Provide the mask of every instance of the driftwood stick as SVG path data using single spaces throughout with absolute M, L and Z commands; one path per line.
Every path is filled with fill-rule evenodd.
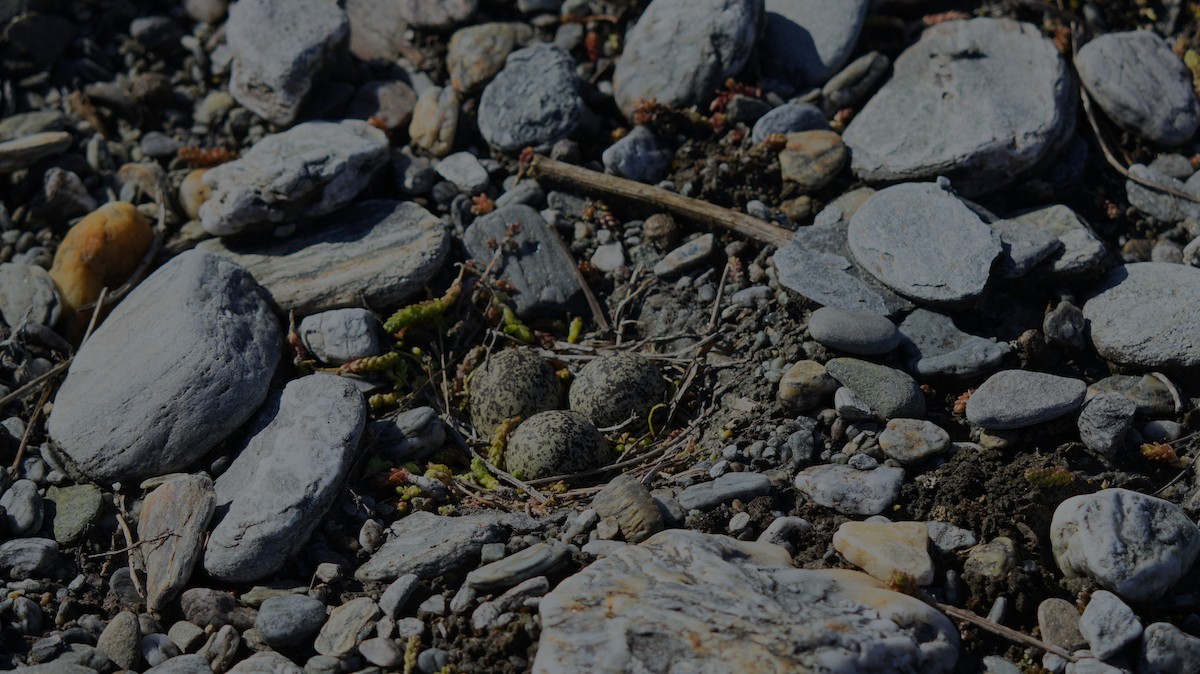
M 793 232 L 753 217 L 699 200 L 686 197 L 657 187 L 601 173 L 535 154 L 529 165 L 533 176 L 587 191 L 616 197 L 666 209 L 676 214 L 709 226 L 717 227 L 741 234 L 764 244 L 783 246 L 792 239 Z

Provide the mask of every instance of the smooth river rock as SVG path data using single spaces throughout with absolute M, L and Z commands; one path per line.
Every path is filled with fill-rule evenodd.
M 1023 428 L 1054 419 L 1076 411 L 1082 406 L 1086 393 L 1086 384 L 1082 380 L 1026 370 L 1004 370 L 991 376 L 971 395 L 966 405 L 966 415 L 969 421 L 985 429 L 996 430 Z
M 1195 300 L 1200 292 L 1200 269 L 1185 265 L 1155 262 L 1143 262 L 1116 267 L 1108 274 L 1083 306 L 1084 316 L 1090 324 L 1090 338 L 1101 356 L 1117 363 L 1145 368 L 1188 367 L 1200 364 L 1200 307 Z
M 549 45 L 537 45 L 518 50 L 508 56 L 505 66 L 485 88 L 479 102 L 478 123 L 481 135 L 492 146 L 504 152 L 520 151 L 527 146 L 548 145 L 569 136 L 582 122 L 584 104 L 577 91 L 578 81 L 571 56 L 564 49 Z

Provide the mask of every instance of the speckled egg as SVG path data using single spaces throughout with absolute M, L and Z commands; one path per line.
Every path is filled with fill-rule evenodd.
M 566 474 L 598 468 L 609 462 L 611 458 L 604 438 L 594 425 L 583 415 L 573 411 L 552 410 L 536 414 L 520 424 L 510 438 L 505 456 L 506 466 L 508 470 L 527 479 L 537 479 Z
M 634 415 L 644 426 L 649 411 L 654 405 L 664 402 L 667 390 L 666 383 L 657 369 L 646 358 L 633 354 L 615 354 L 597 357 L 584 367 L 572 383 L 569 393 L 570 409 L 584 414 L 599 427 L 606 428 L 620 424 Z
M 518 415 L 526 419 L 540 412 L 562 408 L 561 385 L 552 367 L 531 350 L 517 348 L 506 350 L 492 356 L 473 373 L 469 386 L 471 418 L 476 430 L 485 437 L 490 437 L 498 425 L 507 419 Z

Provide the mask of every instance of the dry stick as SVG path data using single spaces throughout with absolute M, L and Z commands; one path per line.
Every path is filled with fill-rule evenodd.
M 680 195 L 657 187 L 601 173 L 535 154 L 530 163 L 531 172 L 536 177 L 578 188 L 585 191 L 598 192 L 667 209 L 678 215 L 712 226 L 739 233 L 762 243 L 780 246 L 787 244 L 792 238 L 793 232 L 744 214 Z
M 725 285 L 730 269 L 730 263 L 727 261 L 724 267 L 718 286 L 711 313 L 708 327 L 709 331 L 715 330 L 718 321 L 720 305 L 722 300 Z
M 56 365 L 50 370 L 27 383 L 16 390 L 0 398 L 0 408 L 14 401 L 23 398 L 35 389 L 48 380 L 59 374 L 68 368 L 73 360 L 73 356 Z
M 1044 642 L 1036 638 L 986 619 L 966 610 L 939 602 L 933 601 L 932 605 L 943 612 L 957 619 L 970 623 L 1009 640 L 1047 652 L 1054 654 L 1071 662 L 1079 660 L 1069 652 L 1061 648 Z
M 127 550 L 132 551 L 137 545 L 128 524 L 125 519 L 126 511 L 124 503 L 124 496 L 119 494 L 116 502 L 118 506 L 117 520 L 127 544 Z M 147 594 L 138 576 L 138 572 L 134 563 L 134 555 L 128 554 L 128 563 L 130 576 L 136 590 L 141 597 L 146 598 Z
M 138 541 L 131 547 L 125 547 L 115 550 L 87 555 L 85 557 L 89 559 L 102 558 L 107 558 L 131 551 L 135 548 L 144 545 L 161 541 L 170 537 L 179 536 L 179 534 L 172 532 L 166 532 L 150 539 L 145 539 Z
M 569 263 L 575 277 L 582 290 L 597 325 L 601 331 L 606 333 L 611 330 L 611 326 L 606 318 L 602 306 L 576 263 L 569 249 L 554 226 L 549 226 L 550 238 L 556 247 Z
M 10 467 L 10 473 L 15 479 L 24 454 L 27 450 L 29 439 L 40 415 L 41 411 L 45 405 L 53 388 L 48 381 L 44 387 L 31 416 L 25 428 L 13 463 Z

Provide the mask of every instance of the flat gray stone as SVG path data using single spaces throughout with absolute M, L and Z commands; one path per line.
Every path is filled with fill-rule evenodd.
M 768 86 L 788 93 L 822 85 L 845 65 L 857 44 L 871 3 L 867 0 L 853 0 L 845 2 L 829 2 L 825 0 L 766 0 L 766 27 L 759 46 Z
M 469 194 L 477 194 L 486 190 L 490 183 L 490 179 L 487 171 L 476 157 L 468 152 L 463 151 L 451 154 L 437 162 L 434 166 L 435 171 L 444 178 L 453 183 L 463 192 Z
M 555 539 L 547 542 L 537 543 L 495 562 L 483 566 L 468 573 L 465 580 L 468 585 L 482 592 L 487 592 L 509 588 L 531 578 L 544 575 L 558 567 L 570 557 L 570 548 Z
M 359 308 L 348 308 L 327 311 L 305 317 L 300 323 L 298 330 L 303 343 L 313 355 L 323 362 L 332 365 L 339 365 L 362 358 L 379 355 L 381 350 L 379 334 L 381 330 L 380 322 L 371 311 Z
M 728 503 L 735 499 L 746 501 L 770 493 L 770 479 L 764 474 L 751 472 L 729 472 L 712 481 L 700 483 L 686 488 L 675 497 L 680 506 L 686 510 L 709 510 L 723 503 Z
M 447 48 L 446 61 L 451 87 L 462 93 L 472 93 L 481 88 L 503 68 L 507 56 L 518 47 L 524 45 L 532 38 L 533 32 L 528 24 L 516 22 L 490 22 L 461 28 L 452 35 Z
M 145 670 L 145 674 L 209 674 L 213 671 L 208 661 L 204 656 L 197 654 L 188 654 L 171 658 L 160 664 Z
M 61 131 L 67 128 L 69 120 L 63 112 L 53 109 L 46 109 L 8 115 L 0 122 L 0 142 L 6 141 L 48 131 Z
M 1106 393 L 1095 396 L 1084 405 L 1077 421 L 1081 439 L 1086 447 L 1110 466 L 1115 465 L 1124 449 L 1128 432 L 1132 429 L 1136 408 L 1135 403 L 1119 393 Z
M 98 484 L 136 480 L 177 471 L 197 460 L 249 418 L 265 398 L 281 352 L 281 332 L 260 287 L 244 269 L 214 254 L 191 250 L 176 257 L 149 276 L 122 301 L 79 350 L 56 397 L 48 423 L 49 432 L 72 470 Z
M 1081 82 L 1103 112 L 1119 126 L 1160 145 L 1177 146 L 1189 140 L 1200 125 L 1200 105 L 1193 90 L 1192 77 L 1184 63 L 1173 52 L 1168 42 L 1151 31 L 1138 30 L 1100 35 L 1083 45 L 1076 54 L 1074 61 Z
M 829 124 L 821 109 L 811 104 L 794 104 L 790 103 L 776 107 L 759 119 L 754 125 L 752 131 L 752 140 L 756 143 L 763 143 L 771 134 L 785 134 L 803 131 L 816 130 L 829 130 Z
M 1096 493 L 1068 498 L 1057 507 L 1052 520 L 1050 535 L 1055 562 L 1067 577 L 1087 576 L 1103 587 L 1134 603 L 1151 602 L 1160 598 L 1188 572 L 1200 551 L 1200 528 L 1177 506 L 1165 500 L 1123 489 L 1104 489 Z
M 707 259 L 715 249 L 715 240 L 712 234 L 704 234 L 684 243 L 667 254 L 652 268 L 655 275 L 661 278 L 674 278 L 696 267 Z
M 373 451 L 382 458 L 399 465 L 423 459 L 440 449 L 445 442 L 446 434 L 444 424 L 436 411 L 428 407 L 418 407 L 401 413 L 396 416 L 373 421 L 368 426 L 373 437 Z
M 27 478 L 16 481 L 5 490 L 0 498 L 0 507 L 4 512 L 2 518 L 3 530 L 8 537 L 16 537 L 36 535 L 42 526 L 44 515 L 43 501 L 37 483 Z
M 487 245 L 490 239 L 502 244 L 511 225 L 519 223 L 519 230 L 512 238 L 511 246 L 502 245 L 502 253 L 493 273 L 496 278 L 502 278 L 512 283 L 515 289 L 510 295 L 518 315 L 523 316 L 556 313 L 578 304 L 583 293 L 575 274 L 575 261 L 550 239 L 557 236 L 537 211 L 525 204 L 500 208 L 476 220 L 464 233 L 463 242 L 468 255 L 486 266 L 496 252 Z
M 972 377 L 997 367 L 1010 350 L 1010 345 L 969 334 L 958 329 L 949 316 L 924 309 L 917 309 L 906 317 L 898 328 L 901 346 L 908 358 L 909 370 L 922 377 L 939 376 Z
M 874 313 L 841 309 L 834 307 L 822 307 L 813 312 L 809 321 L 809 330 L 813 339 L 826 346 L 842 351 L 858 355 L 876 355 L 886 353 L 894 349 L 900 343 L 900 335 L 893 323 L 885 317 Z
M 957 661 L 959 638 L 953 622 L 919 600 L 892 591 L 858 571 L 793 569 L 787 551 L 773 544 L 740 542 L 727 537 L 669 529 L 636 546 L 625 546 L 562 582 L 538 604 L 542 629 L 532 669 L 533 674 L 608 671 L 696 671 L 797 672 L 837 671 L 858 674 L 881 671 L 931 674 L 952 672 Z
M 232 5 L 226 25 L 226 39 L 233 56 L 230 92 L 240 104 L 277 126 L 288 126 L 295 120 L 315 83 L 331 66 L 339 51 L 344 50 L 349 33 L 349 22 L 345 13 L 336 5 L 320 0 L 243 0 Z
M 141 632 L 137 615 L 128 611 L 122 611 L 113 617 L 98 638 L 96 644 L 97 649 L 104 654 L 119 668 L 125 670 L 135 669 L 141 660 L 140 648 Z
M 943 429 L 929 421 L 916 419 L 893 419 L 887 422 L 886 427 L 878 436 L 879 447 L 887 456 L 904 464 L 916 463 L 945 450 L 950 444 L 949 434 Z
M 1170 623 L 1158 622 L 1147 626 L 1142 635 L 1140 653 L 1137 664 L 1138 674 L 1200 674 L 1200 639 L 1184 632 Z
M 736 76 L 748 62 L 764 20 L 763 0 L 653 0 L 625 36 L 625 46 L 613 76 L 614 96 L 620 108 L 630 120 L 638 101 L 656 100 L 662 104 L 678 108 L 706 104 L 729 77 Z
M 417 28 L 436 30 L 442 30 L 467 21 L 474 15 L 478 5 L 478 0 L 399 0 L 398 5 L 401 16 L 408 25 Z
M 198 248 L 222 255 L 245 267 L 262 284 L 276 308 L 283 313 L 294 311 L 304 314 L 360 305 L 364 300 L 373 307 L 395 307 L 419 294 L 441 268 L 449 253 L 450 237 L 445 225 L 434 215 L 412 202 L 371 200 L 362 202 L 328 217 L 327 221 L 287 239 L 269 242 L 239 241 L 212 239 L 201 243 Z
M 1104 243 L 1084 220 L 1068 207 L 1059 204 L 1019 213 L 1016 218 L 1036 226 L 1057 238 L 1062 245 L 1058 251 L 1050 254 L 1043 263 L 1053 279 L 1069 281 L 1094 275 L 1103 269 L 1108 254 Z
M 265 643 L 276 649 L 284 649 L 308 643 L 326 621 L 326 605 L 320 601 L 305 595 L 286 595 L 265 599 L 259 609 L 254 626 Z
M 378 603 L 384 615 L 393 618 L 398 617 L 400 612 L 405 606 L 418 586 L 419 578 L 414 574 L 407 574 L 399 577 L 388 585 L 387 589 L 381 595 Z M 498 545 L 503 547 L 502 543 Z
M 25 136 L 0 143 L 0 174 L 11 173 L 32 166 L 42 160 L 62 153 L 70 147 L 73 141 L 72 136 L 64 131 L 50 131 Z
M 859 395 L 881 419 L 887 420 L 898 417 L 911 418 L 921 418 L 925 416 L 926 407 L 924 395 L 917 384 L 908 374 L 890 367 L 852 358 L 837 358 L 826 362 L 826 369 L 833 378 Z
M 1200 364 L 1200 308 L 1194 300 L 1200 290 L 1200 269 L 1180 264 L 1148 262 L 1124 265 L 1113 269 L 1098 286 L 1083 306 L 1084 317 L 1089 321 L 1092 342 L 1102 357 L 1118 363 L 1147 368 L 1174 367 L 1189 367 Z
M 859 57 L 850 63 L 825 83 L 821 90 L 824 109 L 832 113 L 848 107 L 855 108 L 861 107 L 864 100 L 877 89 L 882 81 L 891 73 L 891 59 L 875 50 Z
M 1036 614 L 1042 638 L 1048 644 L 1070 651 L 1078 650 L 1086 645 L 1086 641 L 1080 629 L 1080 614 L 1074 603 L 1061 598 L 1054 597 L 1043 600 L 1039 603 Z
M 417 512 L 395 522 L 391 528 L 389 537 L 378 551 L 354 573 L 359 582 L 388 582 L 410 573 L 421 579 L 428 580 L 468 565 L 478 563 L 481 547 L 486 544 L 506 541 L 513 530 L 531 530 L 537 524 L 523 516 L 496 514 L 469 515 L 458 517 L 445 517 L 423 512 Z
M 798 490 L 818 505 L 834 509 L 839 513 L 864 516 L 880 514 L 894 503 L 899 496 L 904 478 L 904 469 L 896 467 L 882 466 L 869 470 L 859 470 L 848 465 L 824 464 L 803 469 L 796 477 L 794 483 Z
M 958 304 L 972 301 L 981 295 L 989 281 L 991 265 L 1002 251 L 999 236 L 958 198 L 937 184 L 929 183 L 894 185 L 875 193 L 852 217 L 848 231 L 848 244 L 856 262 L 892 290 L 915 301 L 936 304 Z
M 263 651 L 254 654 L 233 666 L 226 674 L 304 674 L 304 669 L 282 655 L 273 651 Z
M 183 590 L 200 558 L 203 540 L 216 505 L 216 497 L 211 479 L 201 475 L 190 475 L 166 481 L 144 498 L 137 526 L 138 539 L 147 543 L 142 548 L 146 577 L 147 608 L 158 613 Z
M 571 56 L 559 47 L 543 44 L 517 50 L 508 56 L 505 66 L 485 88 L 479 102 L 478 123 L 481 135 L 492 146 L 504 152 L 517 152 L 528 146 L 549 145 L 570 135 L 582 121 L 584 104 L 577 91 L 578 81 Z
M 1036 265 L 1062 249 L 1063 245 L 1058 237 L 1032 223 L 1017 218 L 993 222 L 989 225 L 999 235 L 1003 249 L 996 270 L 1003 278 L 1012 279 L 1021 277 L 1033 269 Z
M 58 560 L 59 547 L 56 541 L 42 538 L 15 538 L 0 544 L 0 570 L 8 573 L 13 580 L 45 577 L 51 571 Z
M 1139 640 L 1143 632 L 1143 627 L 1133 610 L 1116 595 L 1105 590 L 1096 590 L 1092 595 L 1079 622 L 1079 630 L 1086 639 L 1094 656 L 1102 660 L 1108 660 Z
M 674 155 L 673 151 L 662 143 L 652 130 L 645 126 L 637 125 L 627 134 L 604 150 L 602 160 L 606 170 L 618 176 L 650 184 L 655 184 L 664 178 L 671 165 Z
M 1074 130 L 1075 100 L 1072 78 L 1064 58 L 1036 26 L 1007 19 L 979 18 L 966 21 L 947 21 L 924 30 L 919 40 L 896 59 L 892 78 L 867 103 L 847 128 L 843 138 L 852 151 L 851 168 L 858 177 L 870 181 L 928 180 L 944 174 L 960 192 L 971 197 L 1000 189 L 1046 160 Z
M 103 503 L 103 494 L 99 488 L 90 484 L 62 486 L 51 486 L 47 491 L 45 503 L 52 515 L 50 523 L 55 540 L 61 545 L 70 545 L 78 541 L 100 513 Z
M 317 373 L 293 381 L 280 393 L 272 396 L 254 421 L 250 437 L 228 469 L 216 481 L 217 506 L 225 514 L 214 527 L 204 550 L 204 568 L 211 576 L 225 581 L 242 582 L 259 579 L 277 571 L 304 546 L 334 501 L 357 454 L 359 441 L 366 421 L 366 405 L 357 388 L 344 378 Z
M 15 263 L 0 264 L 0 315 L 6 324 L 15 328 L 25 319 L 51 328 L 57 321 L 61 310 L 61 301 L 56 287 L 48 272 L 40 266 Z
M 1081 380 L 1044 373 L 1021 370 L 1004 370 L 989 377 L 971 396 L 966 405 L 966 416 L 970 422 L 986 429 L 993 430 L 1025 428 L 1075 412 L 1083 405 L 1087 385 Z
M 200 208 L 200 221 L 206 231 L 219 237 L 255 230 L 262 230 L 276 223 L 314 218 L 341 209 L 369 184 L 377 171 L 389 161 L 389 142 L 384 132 L 361 120 L 344 120 L 340 122 L 315 121 L 303 123 L 283 132 L 263 137 L 239 158 L 211 169 L 204 174 L 203 181 L 213 192 Z
M 1125 183 L 1127 199 L 1132 206 L 1160 221 L 1168 223 L 1175 223 L 1190 218 L 1195 219 L 1200 218 L 1200 203 L 1183 199 L 1161 191 L 1147 187 L 1129 178 Z M 1134 164 L 1129 169 L 1132 176 L 1167 186 L 1184 193 L 1200 196 L 1200 174 L 1193 175 L 1184 182 L 1142 164 Z

